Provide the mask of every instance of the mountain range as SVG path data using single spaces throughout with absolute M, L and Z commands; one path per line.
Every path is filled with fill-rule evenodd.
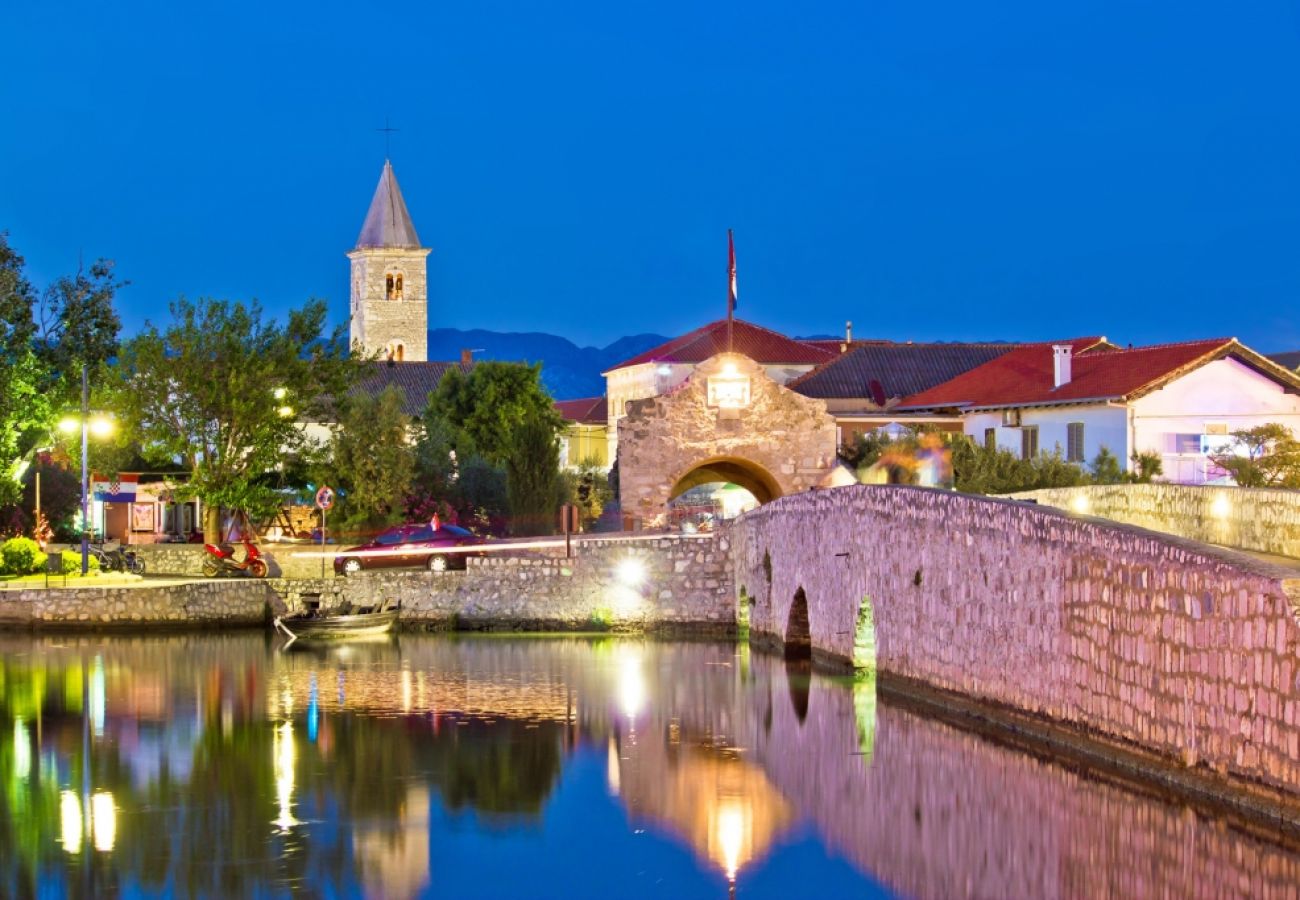
M 605 380 L 600 373 L 670 339 L 665 336 L 647 333 L 623 337 L 604 347 L 581 347 L 561 336 L 538 332 L 516 333 L 478 329 L 466 330 L 442 328 L 428 331 L 428 360 L 458 360 L 463 349 L 472 349 L 476 360 L 541 362 L 541 381 L 553 397 L 560 400 L 599 396 L 605 394 Z

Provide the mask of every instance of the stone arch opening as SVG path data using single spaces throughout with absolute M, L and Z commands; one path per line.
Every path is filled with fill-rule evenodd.
M 874 671 L 876 667 L 877 646 L 873 603 L 870 596 L 864 594 L 859 605 L 855 630 L 852 662 L 855 670 L 864 671 Z
M 790 606 L 785 632 L 784 654 L 787 659 L 812 659 L 812 644 L 809 611 L 806 595 L 803 588 L 799 587 L 796 591 Z
M 674 500 L 692 488 L 707 484 L 726 483 L 735 484 L 749 491 L 760 504 L 770 502 L 782 496 L 782 490 L 774 477 L 760 465 L 741 458 L 724 456 L 707 459 L 695 464 L 676 480 L 669 494 L 669 501 Z

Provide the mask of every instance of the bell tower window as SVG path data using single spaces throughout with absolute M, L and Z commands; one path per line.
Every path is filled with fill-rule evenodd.
M 404 361 L 404 344 L 399 341 L 394 341 L 389 343 L 386 349 L 386 360 L 392 362 L 399 362 Z
M 403 300 L 403 275 L 400 273 L 389 273 L 386 277 L 386 299 L 391 300 Z

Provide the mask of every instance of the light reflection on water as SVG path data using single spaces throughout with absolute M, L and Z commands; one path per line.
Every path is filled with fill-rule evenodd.
M 465 896 L 795 896 L 820 891 L 913 896 L 1287 896 L 1300 881 L 1298 858 L 1282 846 L 901 710 L 877 698 L 874 681 L 821 678 L 731 644 L 655 643 L 635 639 L 402 637 L 400 641 L 280 654 L 263 635 L 149 638 L 5 638 L 0 647 L 0 896 L 336 894 L 411 897 L 457 892 Z

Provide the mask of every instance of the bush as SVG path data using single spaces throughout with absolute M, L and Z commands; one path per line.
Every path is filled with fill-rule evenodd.
M 79 574 L 81 569 L 81 557 L 79 549 L 63 553 L 61 571 L 65 575 L 72 575 Z M 91 554 L 88 559 L 88 572 L 97 572 L 100 568 L 99 559 Z
M 0 545 L 0 569 L 4 574 L 17 575 L 26 575 L 42 570 L 48 556 L 40 550 L 38 545 L 34 540 L 24 537 L 13 537 Z

